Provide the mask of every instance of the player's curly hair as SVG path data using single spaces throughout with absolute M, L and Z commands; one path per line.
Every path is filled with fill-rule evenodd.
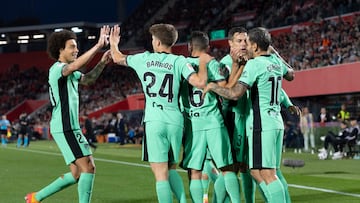
M 47 48 L 47 52 L 50 57 L 55 60 L 58 60 L 59 58 L 60 53 L 60 49 L 64 49 L 66 44 L 66 41 L 72 39 L 77 40 L 76 34 L 74 32 L 67 30 L 64 29 L 64 30 L 57 32 L 52 33 L 49 38 L 48 41 Z
M 170 24 L 165 24 L 159 23 L 161 24 L 155 24 L 150 27 L 149 30 L 150 33 L 161 41 L 161 43 L 169 47 L 174 45 L 178 38 L 178 32 L 174 26 Z

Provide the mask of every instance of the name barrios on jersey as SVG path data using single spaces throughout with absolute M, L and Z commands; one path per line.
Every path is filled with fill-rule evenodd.
M 167 68 L 165 69 L 171 70 L 173 67 L 173 65 L 168 63 L 163 63 L 159 61 L 149 61 L 146 63 L 147 67 L 147 68 L 152 67 Z

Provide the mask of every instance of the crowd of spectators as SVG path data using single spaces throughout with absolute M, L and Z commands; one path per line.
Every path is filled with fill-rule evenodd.
M 114 65 L 106 68 L 98 79 L 96 83 L 90 86 L 83 86 L 80 90 L 80 98 L 81 96 L 80 108 L 83 111 L 90 113 L 94 111 L 98 110 L 116 102 L 125 99 L 128 95 L 140 93 L 142 92 L 141 84 L 135 72 L 131 68 L 127 67 L 119 67 Z
M 346 1 L 340 0 L 302 0 L 298 1 L 276 0 L 265 1 L 263 0 L 257 0 L 253 1 L 241 0 L 237 6 L 232 9 L 229 9 L 228 12 L 221 16 L 221 18 L 213 28 L 229 28 L 226 26 L 231 26 L 238 25 L 240 22 L 248 28 L 256 26 L 262 26 L 268 28 L 282 27 L 283 26 L 296 24 L 304 22 L 313 21 L 313 22 L 321 20 L 327 17 L 342 15 L 342 14 L 359 11 L 360 6 L 360 2 L 353 0 Z M 253 18 L 249 20 L 237 22 L 237 21 L 233 19 L 234 15 L 247 13 L 248 12 L 253 12 Z
M 16 63 L 14 66 L 5 71 L 0 74 L 0 114 L 2 115 L 22 102 L 27 99 L 38 99 L 39 95 L 48 92 L 48 88 L 47 83 L 43 83 L 47 80 L 47 73 L 43 71 L 38 70 L 35 66 L 25 70 L 21 71 Z
M 360 51 L 360 34 L 359 30 L 360 26 L 360 16 L 357 16 L 353 22 L 347 22 L 339 18 L 331 20 L 325 20 L 318 23 L 314 23 L 308 26 L 303 26 L 301 29 L 291 33 L 284 33 L 273 37 L 273 46 L 280 50 L 280 54 L 285 57 L 294 68 L 296 70 L 300 70 L 339 64 L 359 61 Z

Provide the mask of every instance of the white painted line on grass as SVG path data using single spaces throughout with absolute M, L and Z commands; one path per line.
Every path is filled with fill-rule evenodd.
M 294 184 L 288 184 L 289 187 L 299 188 L 302 189 L 319 191 L 329 193 L 337 194 L 342 195 L 355 197 L 360 198 L 360 194 L 350 193 L 343 192 L 332 190 L 320 188 L 313 187 L 307 186 L 298 185 Z M 140 167 L 149 168 L 151 167 L 147 164 L 141 164 L 129 162 L 114 160 L 99 158 L 94 158 L 95 161 L 99 161 L 104 162 L 113 163 Z M 36 153 L 41 154 L 51 155 L 58 156 L 62 156 L 62 153 L 48 152 L 41 151 L 29 149 L 9 148 L 11 147 L 8 148 L 3 148 L 6 149 L 19 150 L 23 151 Z M 182 172 L 186 172 L 186 171 L 181 169 L 177 169 L 177 171 Z
M 339 194 L 349 196 L 351 196 L 355 197 L 360 198 L 360 194 L 349 193 L 343 192 L 332 190 L 319 188 L 307 186 L 298 185 L 292 184 L 288 184 L 289 187 L 293 187 L 296 188 L 312 190 L 324 192 L 329 193 Z

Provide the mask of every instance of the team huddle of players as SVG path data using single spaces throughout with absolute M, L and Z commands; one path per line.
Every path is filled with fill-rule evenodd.
M 146 100 L 144 121 L 145 129 L 142 159 L 149 162 L 156 181 L 156 192 L 159 203 L 172 203 L 172 192 L 180 203 L 187 202 L 182 178 L 175 169 L 182 158 L 180 166 L 188 171 L 190 195 L 193 202 L 203 202 L 204 188 L 208 187 L 203 177 L 209 169 L 219 172 L 214 184 L 214 201 L 219 202 L 229 201 L 236 203 L 241 201 L 238 173 L 240 172 L 242 190 L 246 202 L 255 202 L 255 189 L 257 185 L 266 202 L 290 202 L 287 184 L 280 170 L 280 165 L 284 128 L 280 110 L 281 103 L 294 113 L 299 113 L 299 109 L 293 105 L 282 89 L 282 79 L 290 80 L 294 78 L 293 72 L 279 56 L 271 53 L 271 36 L 266 29 L 259 27 L 248 31 L 243 28 L 234 28 L 229 31 L 229 39 L 230 53 L 219 62 L 208 54 L 209 38 L 205 32 L 193 31 L 189 40 L 190 57 L 172 54 L 171 49 L 178 39 L 178 33 L 174 26 L 169 24 L 154 24 L 149 29 L 152 39 L 153 52 L 146 51 L 132 55 L 125 55 L 119 50 L 120 28 L 117 24 L 111 28 L 107 25 L 101 28 L 98 43 L 79 57 L 75 33 L 67 30 L 52 33 L 48 41 L 48 53 L 55 61 L 49 71 L 49 95 L 53 107 L 50 130 L 70 170 L 37 192 L 28 193 L 25 198 L 27 203 L 37 203 L 73 184 L 78 184 L 79 203 L 90 203 L 95 176 L 95 166 L 91 150 L 86 139 L 80 130 L 78 88 L 79 84 L 88 85 L 94 83 L 110 60 L 119 65 L 133 68 L 141 81 Z M 80 73 L 80 68 L 86 65 L 94 55 L 110 43 L 110 49 L 105 52 L 96 66 L 87 73 Z M 208 176 L 212 177 L 214 173 L 208 172 Z M 184 155 L 180 156 L 182 146 Z
M 199 31 L 192 32 L 188 44 L 190 56 L 186 58 L 171 53 L 171 47 L 176 42 L 178 35 L 174 26 L 167 24 L 154 24 L 149 29 L 152 39 L 153 53 L 147 52 L 131 55 L 123 55 L 118 48 L 120 27 L 114 26 L 110 35 L 110 42 L 113 61 L 118 64 L 129 66 L 135 70 L 142 84 L 146 99 L 145 110 L 145 137 L 143 145 L 143 160 L 149 161 L 156 180 L 156 190 L 159 202 L 172 202 L 172 191 L 180 202 L 185 202 L 186 198 L 182 181 L 175 169 L 180 157 L 180 150 L 183 145 L 183 154 L 180 166 L 188 171 L 190 195 L 193 202 L 203 202 L 204 193 L 203 174 L 208 166 L 213 166 L 219 172 L 214 185 L 214 198 L 218 202 L 224 202 L 228 198 L 234 203 L 241 201 L 239 180 L 237 175 L 240 171 L 242 188 L 246 202 L 255 202 L 255 187 L 258 185 L 265 202 L 290 202 L 287 184 L 280 170 L 280 165 L 284 127 L 280 111 L 281 103 L 294 113 L 299 113 L 299 109 L 293 105 L 282 88 L 282 78 L 291 81 L 294 77 L 293 72 L 279 56 L 271 53 L 271 35 L 265 28 L 255 28 L 249 31 L 240 27 L 232 28 L 229 32 L 230 53 L 219 62 L 207 54 L 209 46 L 209 39 L 206 33 Z M 173 64 L 161 69 L 155 64 Z

